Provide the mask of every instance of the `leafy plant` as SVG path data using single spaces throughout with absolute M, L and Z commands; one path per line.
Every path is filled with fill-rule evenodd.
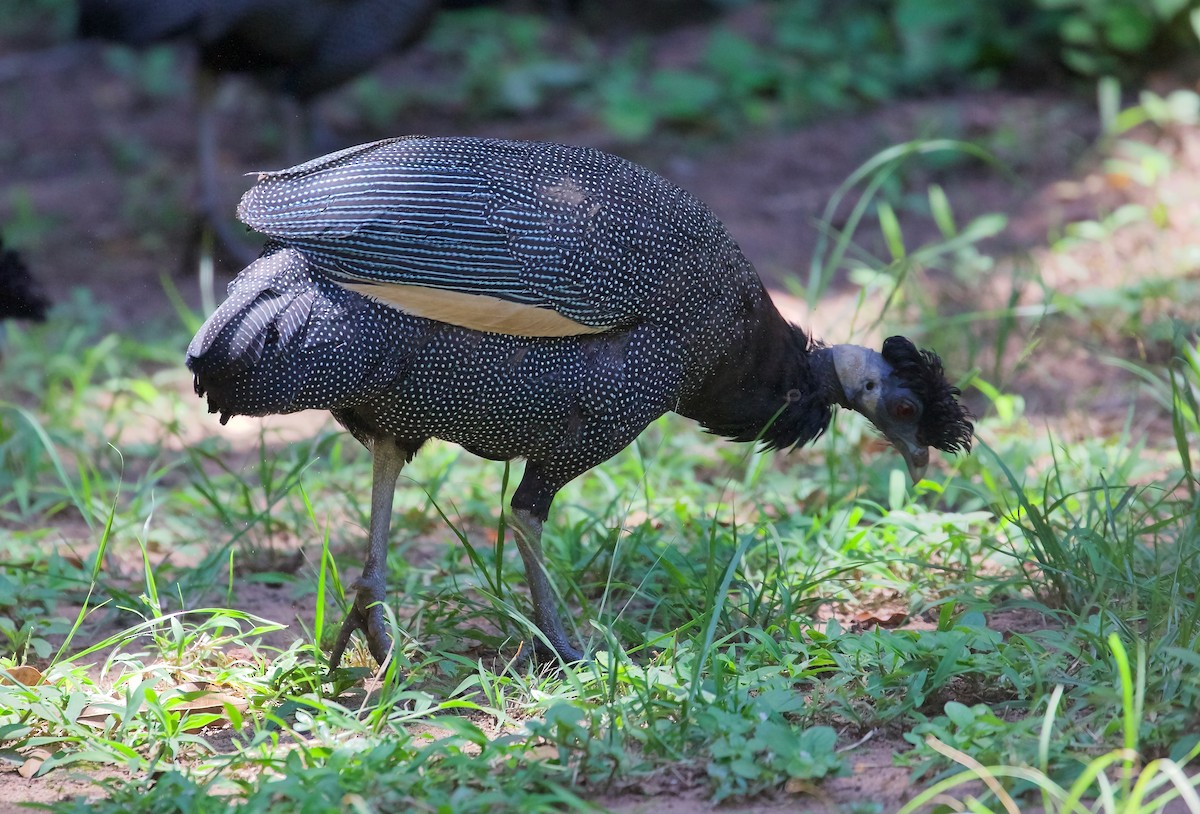
M 1036 7 L 1059 18 L 1058 29 L 1062 44 L 1062 58 L 1070 68 L 1087 76 L 1115 75 L 1125 77 L 1140 73 L 1181 53 L 1194 52 L 1200 32 L 1200 11 L 1191 0 L 1152 0 L 1146 3 L 1135 0 L 1035 0 Z
M 428 39 L 428 46 L 435 53 L 451 61 L 454 67 L 451 84 L 438 90 L 439 103 L 448 103 L 474 116 L 501 115 L 532 112 L 550 99 L 580 85 L 586 76 L 580 58 L 574 54 L 584 49 L 578 40 L 570 39 L 564 48 L 564 32 L 556 30 L 546 17 L 488 8 L 479 8 L 440 14 Z
M 127 80 L 150 98 L 161 99 L 179 96 L 186 92 L 186 83 L 178 66 L 178 53 L 169 46 L 157 46 L 140 51 L 121 46 L 113 46 L 105 49 L 105 60 L 110 69 Z
M 930 786 L 905 805 L 900 814 L 921 811 L 932 799 L 953 800 L 952 794 L 965 785 L 982 782 L 987 791 L 985 799 L 993 799 L 1009 811 L 1018 810 L 1017 798 L 1036 794 L 1043 810 L 1050 812 L 1097 812 L 1159 810 L 1178 799 L 1189 812 L 1200 812 L 1200 778 L 1188 765 L 1200 756 L 1200 745 L 1193 735 L 1174 756 L 1142 762 L 1139 733 L 1143 721 L 1146 671 L 1145 652 L 1140 650 L 1136 664 L 1131 664 L 1127 650 L 1115 632 L 1107 638 L 1121 701 L 1103 710 L 1117 709 L 1121 714 L 1106 731 L 1120 734 L 1121 746 L 1096 756 L 1082 758 L 1080 769 L 1069 774 L 1067 785 L 1056 781 L 1050 772 L 1051 743 L 1063 687 L 1059 686 L 1049 697 L 1038 740 L 1039 768 L 995 762 L 995 753 L 975 757 L 974 742 L 981 732 L 993 734 L 1000 720 L 984 709 L 948 708 L 946 713 L 960 734 L 971 740 L 971 754 L 936 736 L 936 727 L 926 728 L 928 749 L 963 766 L 964 770 Z M 972 805 L 982 811 L 982 803 L 969 792 Z

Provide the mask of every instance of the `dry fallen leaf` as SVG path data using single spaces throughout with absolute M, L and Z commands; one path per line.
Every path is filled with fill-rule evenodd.
M 861 611 L 854 614 L 853 619 L 855 623 L 863 627 L 897 628 L 908 620 L 908 614 L 903 611 L 880 610 Z
M 207 726 L 226 725 L 230 723 L 225 711 L 228 706 L 243 712 L 248 706 L 248 701 L 243 698 L 218 692 L 206 692 L 194 698 L 172 705 L 172 709 L 181 713 L 185 712 L 191 715 L 212 714 L 220 717 L 203 725 Z M 84 708 L 77 719 L 78 722 L 101 727 L 110 715 L 120 715 L 121 710 L 108 706 L 90 705 Z
M 37 668 L 27 666 L 18 666 L 4 670 L 7 676 L 0 676 L 0 684 L 8 684 L 14 682 L 27 686 L 34 686 L 41 683 L 43 679 L 43 675 Z
M 99 727 L 103 725 L 109 716 L 115 715 L 119 717 L 119 709 L 115 706 L 118 702 L 114 699 L 111 707 L 103 707 L 96 705 L 90 704 L 82 710 L 76 720 L 77 722 Z
M 557 759 L 560 753 L 558 747 L 552 745 L 548 743 L 543 743 L 532 747 L 527 753 L 533 760 L 542 761 L 547 761 Z
M 207 726 L 221 725 L 230 723 L 226 714 L 227 706 L 243 712 L 248 706 L 246 699 L 218 692 L 211 692 L 187 701 L 173 708 L 177 710 L 185 710 L 191 714 L 211 714 L 221 716 L 218 720 L 211 722 Z
M 27 779 L 32 778 L 42 766 L 46 760 L 52 756 L 51 752 L 47 750 L 38 748 L 31 751 L 24 762 L 18 770 L 20 776 Z

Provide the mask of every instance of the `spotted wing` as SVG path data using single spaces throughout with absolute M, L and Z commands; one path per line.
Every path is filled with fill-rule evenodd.
M 688 211 L 704 208 L 683 191 L 640 167 L 595 150 L 499 140 L 402 138 L 373 143 L 335 153 L 285 171 L 263 174 L 239 205 L 239 218 L 253 228 L 305 252 L 316 269 L 344 286 L 414 314 L 482 330 L 533 336 L 569 335 L 602 331 L 637 321 L 642 288 L 686 249 Z

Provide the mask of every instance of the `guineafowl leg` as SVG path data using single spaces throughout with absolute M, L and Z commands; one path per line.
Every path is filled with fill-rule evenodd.
M 373 479 L 368 553 L 362 574 L 352 587 L 357 591 L 354 602 L 340 630 L 330 657 L 330 669 L 337 667 L 352 634 L 357 630 L 365 634 L 370 652 L 381 666 L 390 653 L 391 645 L 383 604 L 386 600 L 386 564 L 391 515 L 396 481 L 408 457 L 392 438 L 375 440 L 373 447 Z
M 514 509 L 511 515 L 511 521 L 517 546 L 523 560 L 532 601 L 535 623 L 545 636 L 553 650 L 564 662 L 575 662 L 583 660 L 587 657 L 571 644 L 560 617 L 557 607 L 557 600 L 546 571 L 541 543 L 543 522 L 528 509 Z M 550 655 L 544 642 L 539 639 L 535 644 L 535 650 L 544 655 Z

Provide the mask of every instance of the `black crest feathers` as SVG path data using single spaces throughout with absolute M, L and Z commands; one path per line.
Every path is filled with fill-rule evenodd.
M 920 398 L 924 408 L 917 436 L 919 442 L 946 452 L 967 452 L 971 449 L 973 430 L 970 413 L 956 399 L 962 392 L 946 380 L 941 360 L 935 353 L 917 348 L 910 340 L 901 336 L 893 336 L 884 340 L 881 353 L 899 379 Z

